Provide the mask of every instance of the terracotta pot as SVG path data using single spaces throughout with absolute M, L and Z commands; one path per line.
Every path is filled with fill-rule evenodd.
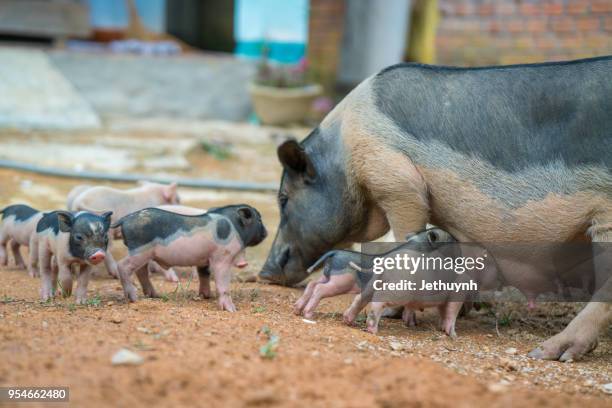
M 255 112 L 263 124 L 272 125 L 284 125 L 292 123 L 303 122 L 310 116 L 313 102 L 316 98 L 322 94 L 322 87 L 316 84 L 295 88 L 282 88 L 266 86 L 250 83 L 249 90 Z

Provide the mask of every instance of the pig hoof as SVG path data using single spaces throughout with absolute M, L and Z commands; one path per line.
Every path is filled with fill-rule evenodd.
M 35 278 L 39 277 L 39 272 L 37 270 L 31 269 L 30 268 L 29 273 L 28 271 L 30 277 Z
M 591 340 L 581 339 L 572 340 L 561 337 L 563 332 L 547 340 L 535 349 L 528 353 L 528 356 L 535 359 L 552 360 L 558 360 L 562 362 L 570 362 L 578 360 L 595 349 L 598 344 L 597 338 Z
M 130 302 L 136 302 L 138 299 L 137 293 L 135 288 L 129 288 L 131 289 L 127 289 L 124 293 L 127 301 Z
M 368 325 L 366 328 L 367 331 L 373 334 L 377 334 L 378 328 L 376 326 L 372 325 Z
M 212 296 L 210 296 L 210 292 L 200 292 L 199 294 L 200 298 L 204 299 L 208 299 Z
M 351 315 L 353 314 L 344 313 L 343 316 L 343 320 L 346 325 L 352 326 L 355 320 L 355 316 Z
M 219 299 L 219 305 L 221 309 L 230 312 L 235 312 L 236 308 L 233 303 L 230 297 L 228 296 L 221 296 Z
M 26 269 L 26 265 L 22 263 L 18 263 L 17 265 L 16 263 L 16 268 L 19 269 Z
M 75 303 L 78 305 L 83 305 L 87 304 L 87 298 L 85 298 L 77 297 Z

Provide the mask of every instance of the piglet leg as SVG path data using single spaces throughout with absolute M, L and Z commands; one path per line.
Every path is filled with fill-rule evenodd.
M 10 245 L 11 251 L 15 260 L 16 268 L 20 269 L 24 269 L 25 267 L 25 263 L 20 252 L 20 247 L 19 243 L 13 240 L 10 243 Z
M 36 233 L 32 233 L 29 242 L 29 262 L 28 269 L 30 277 L 39 277 L 38 262 L 38 236 Z
M 77 280 L 77 284 L 75 292 L 76 298 L 76 304 L 86 304 L 87 300 L 87 288 L 91 275 L 91 271 L 92 269 L 90 265 L 81 266 Z
M 39 270 L 41 278 L 41 286 L 40 295 L 42 301 L 47 301 L 54 297 L 54 288 L 52 276 L 51 253 L 45 248 L 41 247 L 39 250 Z
M 118 272 L 120 281 L 122 285 L 127 302 L 133 302 L 137 301 L 138 297 L 136 288 L 131 281 L 131 277 L 132 271 L 130 264 L 130 257 L 128 256 L 121 261 L 117 264 Z
M 8 242 L 8 238 L 5 232 L 0 230 L 0 266 L 6 266 L 8 263 L 8 258 L 6 248 Z
M 295 302 L 293 312 L 297 315 L 301 315 L 304 308 L 310 299 L 317 285 L 326 283 L 328 281 L 328 277 L 322 276 L 317 280 L 313 280 L 308 283 L 302 296 Z
M 440 312 L 441 320 L 441 328 L 446 334 L 452 338 L 456 338 L 457 336 L 455 330 L 455 324 L 463 303 L 464 302 L 448 302 L 444 304 L 439 306 L 438 308 Z
M 73 287 L 73 282 L 71 270 L 70 265 L 63 262 L 59 262 L 58 266 L 59 274 L 59 281 L 60 285 L 59 292 L 60 290 L 63 297 L 67 297 L 71 296 Z
M 231 263 L 221 262 L 210 266 L 213 271 L 216 287 L 218 299 L 218 303 L 221 310 L 226 310 L 230 312 L 235 312 L 236 308 L 232 300 L 229 292 L 231 279 Z
M 150 280 L 149 275 L 148 267 L 149 266 L 145 265 L 136 270 L 136 274 L 141 285 L 143 290 L 144 296 L 152 298 L 158 298 L 159 296 L 156 291 Z
M 197 273 L 199 277 L 199 296 L 205 299 L 210 298 L 210 271 L 208 265 L 203 267 L 197 267 Z
M 409 307 L 404 307 L 403 310 L 402 315 L 402 319 L 404 323 L 407 327 L 412 327 L 417 325 L 416 316 L 416 314 L 414 310 L 407 308 Z
M 104 261 L 105 266 L 109 275 L 116 279 L 119 277 L 119 273 L 117 263 L 114 258 L 111 251 L 112 240 L 110 238 L 108 244 Z
M 379 322 L 384 310 L 385 302 L 372 302 L 370 310 L 368 313 L 366 324 L 366 330 L 371 333 L 376 334 L 378 329 Z

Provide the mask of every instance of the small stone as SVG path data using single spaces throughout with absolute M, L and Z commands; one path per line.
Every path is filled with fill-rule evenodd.
M 148 334 L 152 332 L 147 328 L 145 327 L 137 327 L 137 331 L 141 332 L 142 333 Z
M 110 320 L 113 323 L 118 324 L 122 323 L 123 320 L 122 320 L 121 316 L 117 315 L 113 315 Z
M 109 301 L 108 303 L 107 301 L 107 306 L 113 306 L 114 304 L 114 302 L 113 301 Z
M 311 352 L 311 356 L 314 357 L 318 357 L 320 354 L 321 353 L 317 350 L 315 350 Z
M 114 365 L 138 365 L 143 363 L 144 359 L 139 355 L 127 349 L 122 348 L 112 356 L 111 363 Z
M 364 340 L 364 341 L 359 342 L 356 346 L 359 350 L 364 350 L 368 348 L 368 342 Z
M 353 363 L 353 362 L 352 358 L 346 358 L 344 361 L 345 364 L 349 365 Z
M 405 345 L 400 342 L 394 341 L 393 341 L 389 343 L 390 348 L 394 351 L 401 351 L 405 349 Z
M 42 327 L 43 329 L 47 329 L 49 325 L 47 321 L 43 321 L 42 323 Z
M 587 380 L 583 383 L 583 386 L 587 387 L 591 387 L 597 384 L 596 383 L 594 380 L 590 379 L 589 379 Z
M 497 383 L 489 384 L 488 387 L 489 391 L 496 393 L 506 392 L 507 388 L 506 384 L 499 382 L 501 383 Z
M 316 321 L 314 321 L 307 319 L 303 318 L 302 320 L 304 323 L 311 324 L 316 324 Z
M 510 359 L 506 358 L 500 358 L 500 365 L 504 368 L 509 371 L 518 371 L 519 367 L 519 365 L 514 361 Z
M 505 352 L 507 354 L 513 355 L 517 353 L 517 349 L 513 347 L 506 349 Z
M 607 383 L 602 386 L 602 391 L 607 394 L 612 394 L 612 383 Z

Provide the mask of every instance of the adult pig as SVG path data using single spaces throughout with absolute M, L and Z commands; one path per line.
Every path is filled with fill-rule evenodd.
M 140 181 L 138 187 L 124 190 L 103 186 L 78 185 L 68 195 L 67 203 L 69 211 L 87 211 L 100 214 L 106 211 L 113 211 L 113 223 L 128 214 L 144 208 L 167 204 L 178 204 L 180 200 L 177 191 L 177 183 L 172 183 L 168 185 L 144 181 Z M 118 276 L 116 263 L 109 248 L 105 261 L 105 265 L 109 274 L 114 277 Z
M 30 253 L 30 261 L 27 266 L 30 276 L 34 277 L 38 276 L 37 263 L 37 256 L 31 255 L 37 253 L 36 242 L 33 238 L 37 223 L 41 218 L 43 213 L 38 210 L 26 205 L 20 204 L 9 206 L 0 211 L 2 215 L 2 219 L 0 223 L 0 265 L 5 267 L 8 263 L 8 255 L 6 250 L 7 244 L 9 244 L 15 261 L 16 267 L 21 269 L 26 267 L 22 256 L 20 252 L 20 246 L 24 246 L 29 247 Z
M 391 227 L 396 237 L 422 229 L 428 221 L 444 229 L 463 242 L 564 242 L 584 238 L 599 242 L 612 242 L 612 80 L 612 56 L 575 61 L 498 67 L 462 68 L 402 64 L 390 67 L 360 83 L 301 144 L 290 139 L 278 147 L 278 155 L 284 169 L 278 196 L 281 218 L 277 234 L 260 277 L 288 286 L 306 278 L 306 268 L 328 250 L 378 238 Z M 612 303 L 589 303 L 562 332 L 541 344 L 531 355 L 540 359 L 574 360 L 594 348 L 599 334 L 612 318 Z M 600 288 L 599 299 L 612 298 L 612 281 L 608 280 Z M 596 268 L 612 269 L 612 260 L 600 256 Z
M 245 267 L 244 248 L 259 244 L 268 235 L 256 208 L 246 205 L 233 205 L 219 208 L 214 208 L 202 215 L 184 215 L 155 208 L 149 208 L 131 214 L 121 219 L 114 227 L 121 227 L 122 237 L 130 253 L 118 265 L 122 285 L 127 299 L 134 302 L 137 298 L 136 289 L 129 278 L 134 271 L 142 286 L 145 296 L 156 297 L 156 292 L 149 279 L 148 263 L 152 260 L 167 267 L 176 266 L 197 266 L 200 277 L 200 294 L 204 297 L 209 297 L 209 268 L 214 276 L 220 309 L 232 312 L 236 310 L 229 292 L 232 266 Z
M 41 278 L 41 299 L 45 301 L 53 297 L 55 293 L 59 274 L 59 280 L 63 296 L 70 296 L 72 292 L 72 265 L 78 265 L 76 295 L 76 303 L 83 304 L 87 301 L 87 287 L 91 274 L 91 265 L 96 265 L 104 261 L 107 254 L 108 236 L 112 212 L 107 212 L 101 215 L 85 212 L 72 213 L 64 211 L 53 211 L 42 216 L 36 227 L 36 236 L 38 248 L 38 261 Z

